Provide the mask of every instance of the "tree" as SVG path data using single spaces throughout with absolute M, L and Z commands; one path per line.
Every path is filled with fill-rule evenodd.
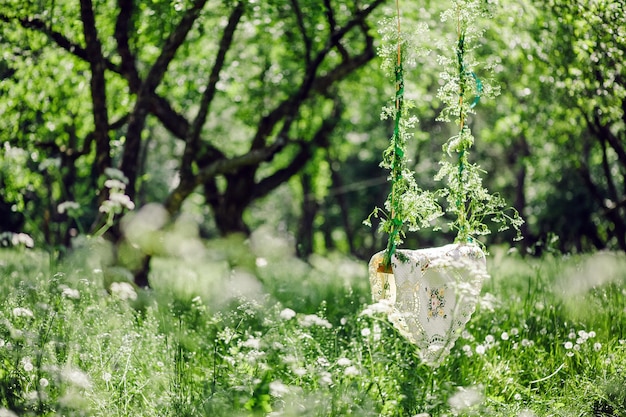
M 30 231 L 40 230 L 50 245 L 67 244 L 72 228 L 95 229 L 103 223 L 96 208 L 108 197 L 104 182 L 112 167 L 119 169 L 129 182 L 125 192 L 140 205 L 157 199 L 144 192 L 149 186 L 149 178 L 160 175 L 145 168 L 155 141 L 169 141 L 174 152 L 167 164 L 175 164 L 176 177 L 167 193 L 159 197 L 169 213 L 175 216 L 191 193 L 200 191 L 211 208 L 220 234 L 249 231 L 242 217 L 247 207 L 295 175 L 314 154 L 316 149 L 325 147 L 346 106 L 337 90 L 344 79 L 375 57 L 369 17 L 384 0 L 365 2 L 274 0 L 259 4 L 247 1 L 223 2 L 202 0 L 145 2 L 122 0 L 95 5 L 89 0 L 27 3 L 3 0 L 0 15 L 0 42 L 5 53 L 0 63 L 1 89 L 3 160 L 8 164 L 12 155 L 24 149 L 29 186 L 23 187 L 6 166 L 1 180 L 5 190 L 3 205 L 11 205 L 31 219 Z M 70 217 L 58 204 L 73 200 L 81 206 Z

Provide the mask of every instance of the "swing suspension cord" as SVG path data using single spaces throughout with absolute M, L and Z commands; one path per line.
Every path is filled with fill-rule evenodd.
M 396 0 L 397 34 L 397 59 L 394 72 L 395 76 L 396 91 L 395 96 L 395 114 L 393 138 L 392 137 L 393 145 L 392 170 L 391 174 L 392 178 L 391 203 L 391 227 L 386 251 L 383 260 L 382 265 L 388 272 L 391 268 L 391 259 L 396 250 L 397 237 L 401 230 L 403 223 L 402 219 L 398 217 L 398 213 L 396 208 L 398 195 L 397 194 L 396 184 L 402 179 L 402 160 L 403 156 L 401 132 L 401 122 L 403 106 L 404 86 L 402 56 L 400 13 L 399 0 Z

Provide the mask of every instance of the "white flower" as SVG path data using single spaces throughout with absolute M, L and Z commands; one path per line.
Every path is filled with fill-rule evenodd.
M 80 297 L 80 293 L 78 290 L 67 287 L 64 287 L 62 291 L 62 296 L 73 299 L 79 299 Z
M 33 248 L 34 246 L 34 241 L 30 235 L 23 233 L 14 233 L 12 236 L 12 242 L 11 242 L 13 246 L 17 246 L 22 245 L 28 248 Z
M 262 268 L 267 266 L 268 265 L 268 261 L 264 258 L 260 257 L 258 259 L 257 257 L 255 262 L 257 267 L 258 267 Z
M 115 297 L 121 300 L 137 300 L 137 294 L 131 284 L 127 282 L 113 282 L 110 287 L 111 294 Z
M 356 376 L 360 374 L 360 371 L 354 366 L 349 366 L 345 368 L 344 373 L 347 376 Z
M 361 330 L 361 334 L 363 337 L 367 337 L 370 336 L 371 332 L 372 331 L 368 328 L 365 328 Z
M 327 328 L 329 329 L 332 328 L 332 324 L 325 319 L 324 319 L 314 314 L 309 314 L 311 315 L 305 315 L 301 321 L 301 325 L 305 327 L 310 327 L 314 325 Z
M 507 332 L 503 332 L 501 335 L 501 339 L 505 341 L 508 340 L 509 340 L 509 334 Z
M 91 381 L 89 377 L 86 373 L 81 370 L 72 368 L 68 368 L 63 370 L 62 375 L 63 379 L 68 382 L 79 388 L 87 389 L 91 387 Z
M 564 343 L 564 348 L 568 350 L 573 348 L 573 343 L 569 341 L 568 341 Z
M 284 320 L 289 320 L 295 317 L 296 316 L 296 312 L 293 310 L 289 308 L 285 308 L 280 312 L 279 317 Z
M 596 332 L 594 331 L 590 331 L 588 334 L 587 332 L 588 338 L 594 338 L 596 336 Z
M 32 318 L 34 316 L 33 313 L 30 309 L 21 307 L 17 307 L 13 309 L 12 313 L 14 317 L 28 317 Z
M 33 371 L 34 367 L 29 358 L 24 358 L 22 362 L 24 371 L 29 372 Z
M 42 388 L 44 388 L 48 386 L 49 385 L 49 381 L 45 378 L 41 377 L 39 381 L 39 386 Z
M 72 201 L 65 201 L 57 205 L 57 210 L 59 214 L 62 214 L 66 212 L 78 210 L 80 208 L 80 204 L 76 202 Z
M 485 342 L 489 345 L 493 344 L 495 341 L 495 339 L 493 335 L 487 335 L 485 339 Z
M 466 344 L 466 345 L 463 346 L 462 349 L 466 356 L 471 357 L 473 354 L 471 346 Z
M 242 346 L 249 348 L 256 349 L 260 349 L 260 340 L 253 337 L 250 337 L 249 339 L 244 342 L 243 342 Z
M 477 345 L 475 349 L 476 353 L 480 355 L 482 355 L 484 354 L 486 350 L 485 346 L 481 345 Z
M 323 357 L 319 357 L 317 360 L 318 365 L 323 366 L 321 367 L 326 367 L 330 366 L 330 361 L 329 363 L 328 359 L 322 356 Z
M 126 188 L 126 184 L 123 182 L 119 180 L 115 179 L 109 179 L 105 181 L 104 186 L 110 189 L 123 190 L 127 189 Z
M 481 392 L 478 388 L 474 387 L 467 388 L 459 387 L 457 392 L 448 400 L 450 407 L 457 412 L 467 408 L 472 407 L 479 404 L 483 401 L 483 396 Z
M 510 332 L 510 335 L 513 336 L 517 336 L 519 334 L 519 330 L 516 328 L 512 328 Z
M 116 179 L 123 182 L 124 184 L 128 183 L 128 179 L 122 171 L 118 169 L 108 167 L 110 168 L 105 168 L 104 172 L 106 176 L 112 179 Z
M 284 384 L 280 381 L 276 380 L 278 381 L 274 381 L 270 382 L 269 386 L 269 390 L 270 394 L 271 395 L 275 397 L 281 397 L 285 394 L 289 394 L 289 387 Z
M 600 351 L 602 347 L 601 343 L 595 342 L 597 343 L 594 343 L 593 347 L 595 351 Z
M 128 210 L 132 210 L 135 208 L 135 204 L 132 201 L 129 196 L 123 193 L 117 192 L 111 192 L 109 196 L 109 201 L 110 201 L 119 206 L 127 208 Z
M 342 366 L 347 366 L 351 365 L 351 360 L 347 358 L 343 357 L 337 360 L 337 365 Z
M 330 372 L 325 371 L 325 372 L 320 373 L 320 381 L 319 381 L 321 385 L 328 386 L 332 385 L 332 377 L 330 373 Z

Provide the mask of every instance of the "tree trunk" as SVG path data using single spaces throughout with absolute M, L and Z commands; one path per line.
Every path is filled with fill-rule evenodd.
M 250 230 L 244 221 L 243 216 L 246 209 L 253 199 L 255 184 L 254 178 L 255 168 L 248 168 L 235 175 L 226 175 L 227 186 L 225 191 L 220 192 L 215 181 L 209 181 L 204 188 L 206 202 L 212 207 L 216 225 L 221 235 L 224 236 L 235 233 L 242 233 L 246 235 L 250 235 Z
M 300 258 L 305 259 L 313 253 L 313 249 L 314 235 L 313 230 L 315 217 L 319 209 L 319 205 L 313 194 L 312 187 L 312 179 L 310 175 L 304 172 L 301 176 L 301 181 L 303 194 L 302 211 L 297 233 L 297 253 Z

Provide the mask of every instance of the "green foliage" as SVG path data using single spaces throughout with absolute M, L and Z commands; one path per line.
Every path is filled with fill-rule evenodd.
M 433 220 L 441 215 L 440 209 L 432 194 L 423 190 L 418 186 L 412 171 L 408 168 L 407 143 L 414 136 L 408 132 L 416 126 L 417 118 L 409 114 L 414 105 L 411 101 L 405 100 L 404 65 L 407 59 L 404 51 L 408 49 L 406 40 L 402 37 L 400 12 L 398 8 L 395 29 L 391 21 L 383 21 L 383 41 L 395 46 L 395 49 L 388 46 L 380 48 L 379 53 L 382 58 L 382 69 L 388 71 L 392 67 L 395 80 L 396 91 L 392 106 L 387 106 L 383 108 L 381 120 L 389 119 L 393 120 L 394 131 L 388 148 L 384 151 L 381 166 L 390 171 L 391 191 L 385 203 L 385 211 L 376 208 L 365 223 L 371 226 L 371 217 L 382 215 L 383 219 L 378 229 L 389 235 L 386 253 L 383 263 L 388 268 L 391 264 L 391 257 L 395 251 L 397 245 L 403 242 L 404 232 L 403 228 L 407 227 L 411 232 L 429 226 Z
M 495 247 L 490 268 L 491 280 L 486 283 L 475 314 L 448 357 L 436 372 L 420 362 L 416 350 L 387 322 L 385 304 L 371 304 L 364 264 L 341 257 L 313 258 L 310 265 L 289 254 L 287 241 L 265 233 L 255 233 L 248 242 L 231 239 L 215 242 L 201 257 L 189 254 L 187 258 L 160 256 L 155 266 L 153 291 L 141 291 L 122 281 L 103 290 L 103 273 L 94 260 L 95 251 L 69 259 L 64 265 L 50 265 L 48 256 L 40 252 L 7 250 L 0 251 L 0 412 L 28 416 L 79 415 L 102 416 L 242 416 L 267 414 L 329 416 L 471 415 L 492 416 L 533 415 L 538 417 L 609 412 L 615 415 L 626 414 L 622 376 L 626 363 L 626 316 L 623 308 L 626 261 L 623 254 L 606 253 L 584 256 L 547 256 L 542 259 L 525 259 Z
M 444 186 L 435 192 L 424 191 L 416 183 L 413 172 L 408 169 L 407 142 L 412 136 L 409 131 L 415 128 L 418 119 L 410 115 L 410 109 L 414 107 L 413 103 L 404 99 L 404 87 L 403 51 L 410 48 L 400 29 L 400 8 L 397 12 L 397 24 L 394 29 L 390 21 L 384 21 L 383 42 L 389 43 L 378 51 L 383 60 L 383 69 L 389 69 L 395 60 L 394 70 L 396 87 L 395 105 L 383 108 L 383 120 L 389 118 L 394 120 L 394 133 L 389 147 L 384 151 L 382 166 L 390 170 L 391 191 L 385 205 L 384 218 L 379 229 L 390 235 L 384 265 L 390 265 L 390 258 L 398 244 L 402 242 L 405 224 L 413 231 L 431 226 L 431 222 L 442 214 L 438 199 L 445 198 L 445 211 L 453 215 L 454 220 L 449 223 L 449 228 L 457 232 L 456 241 L 464 244 L 491 232 L 486 220 L 499 224 L 498 232 L 506 230 L 512 225 L 521 239 L 520 228 L 523 222 L 515 208 L 507 208 L 504 198 L 489 193 L 482 183 L 482 172 L 478 165 L 469 162 L 469 150 L 474 144 L 474 137 L 471 131 L 469 118 L 482 96 L 495 97 L 499 90 L 489 82 L 478 77 L 479 64 L 471 54 L 476 48 L 484 31 L 478 22 L 489 14 L 482 1 L 452 1 L 452 6 L 441 14 L 441 21 L 455 27 L 454 56 L 440 55 L 438 60 L 443 69 L 440 75 L 440 87 L 436 96 L 444 105 L 437 120 L 447 122 L 454 120 L 459 132 L 447 140 L 443 147 L 444 153 L 449 158 L 456 154 L 456 162 L 445 159 L 440 160 L 441 167 L 434 179 L 438 181 L 444 181 Z M 442 38 L 441 47 L 450 48 Z M 380 211 L 377 207 L 372 214 L 377 217 Z M 396 49 L 389 47 L 395 43 Z

